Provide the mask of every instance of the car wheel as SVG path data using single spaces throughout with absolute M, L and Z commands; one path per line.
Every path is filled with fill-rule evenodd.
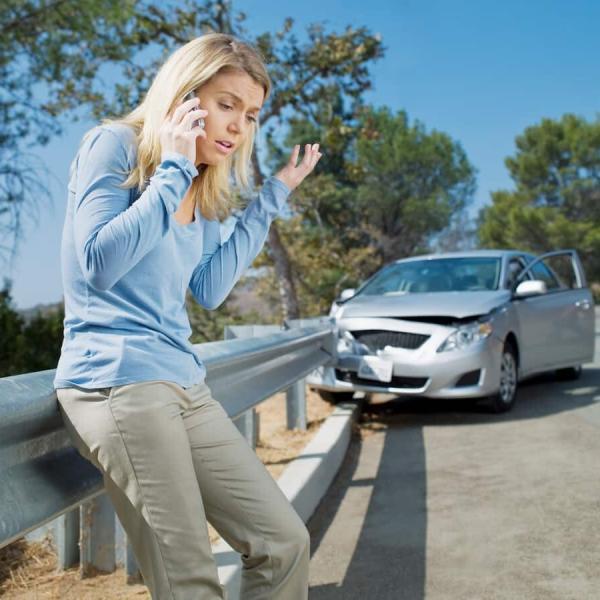
M 571 367 L 558 369 L 555 371 L 556 377 L 560 380 L 566 381 L 575 380 L 579 379 L 582 373 L 582 365 L 578 365 Z
M 493 412 L 498 413 L 506 412 L 512 409 L 516 400 L 517 386 L 517 364 L 516 353 L 511 343 L 507 342 L 504 346 L 501 361 L 500 386 L 499 390 L 490 398 L 490 402 Z
M 343 402 L 352 400 L 355 393 L 350 391 L 344 392 L 333 392 L 328 390 L 318 389 L 317 392 L 322 399 L 333 404 L 335 404 L 339 402 Z

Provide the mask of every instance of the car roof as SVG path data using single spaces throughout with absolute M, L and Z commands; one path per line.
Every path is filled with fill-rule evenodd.
M 451 258 L 464 257 L 496 257 L 501 258 L 516 255 L 534 256 L 527 252 L 511 249 L 480 249 L 478 250 L 458 251 L 434 253 L 420 255 L 403 258 L 395 260 L 393 263 L 412 261 L 418 260 Z

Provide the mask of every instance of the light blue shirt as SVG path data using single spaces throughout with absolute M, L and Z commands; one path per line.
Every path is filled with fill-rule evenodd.
M 71 165 L 67 206 L 61 245 L 61 263 L 65 310 L 64 338 L 54 380 L 54 388 L 70 387 L 99 388 L 150 380 L 169 380 L 186 387 L 204 381 L 206 369 L 189 340 L 191 329 L 185 305 L 185 297 L 188 286 L 198 304 L 209 310 L 218 307 L 263 247 L 271 221 L 282 212 L 290 190 L 283 182 L 273 176 L 267 179 L 257 196 L 247 204 L 227 241 L 221 243 L 219 220 L 205 219 L 196 207 L 194 221 L 185 225 L 178 223 L 174 214 L 198 171 L 188 158 L 176 152 L 163 153 L 162 161 L 142 194 L 135 188 L 118 188 L 135 164 L 136 152 L 133 130 L 126 126 L 112 124 L 96 126 Z

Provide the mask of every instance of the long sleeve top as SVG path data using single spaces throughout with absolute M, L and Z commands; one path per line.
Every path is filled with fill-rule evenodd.
M 219 220 L 207 220 L 195 208 L 195 220 L 183 226 L 173 216 L 198 170 L 188 158 L 178 152 L 166 152 L 142 194 L 137 188 L 119 188 L 135 164 L 136 150 L 134 131 L 125 125 L 112 124 L 96 126 L 80 147 L 71 165 L 68 189 L 68 201 L 61 241 L 61 270 L 65 305 L 64 338 L 54 380 L 54 388 L 77 386 L 91 389 L 149 380 L 169 380 L 186 387 L 204 381 L 207 370 L 189 340 L 191 329 L 184 299 L 188 286 L 198 304 L 210 310 L 219 306 L 263 247 L 271 221 L 282 211 L 290 190 L 281 180 L 269 176 L 258 194 L 246 206 L 227 240 L 221 243 Z

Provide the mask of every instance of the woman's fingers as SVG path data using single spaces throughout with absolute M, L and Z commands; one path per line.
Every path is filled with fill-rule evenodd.
M 302 161 L 297 165 L 300 149 L 300 144 L 295 144 L 288 162 L 286 166 L 275 175 L 290 187 L 291 190 L 295 189 L 314 168 L 322 155 L 318 150 L 320 145 L 316 143 L 314 144 L 306 144 L 304 150 L 304 155 Z
M 310 145 L 312 144 L 306 144 L 305 147 L 304 156 L 300 166 L 304 170 L 310 172 L 314 166 L 315 151 L 314 148 L 316 145 L 318 148 L 318 144 Z
M 297 165 L 300 149 L 300 145 L 296 144 L 293 149 L 289 161 L 289 165 L 293 168 L 303 168 L 311 170 L 315 166 L 320 154 L 318 151 L 319 147 L 318 143 L 314 144 L 306 144 L 304 148 L 304 155 L 300 164 L 301 165 Z
M 305 147 L 305 151 L 303 160 L 302 165 L 303 167 L 308 168 L 311 162 L 312 158 L 312 148 L 311 144 L 306 144 Z
M 319 151 L 319 145 L 318 143 L 313 145 L 313 159 L 311 165 L 311 171 L 315 167 L 321 155 Z
M 186 126 L 191 124 L 193 121 L 197 120 L 201 117 L 208 115 L 208 111 L 201 109 L 193 109 L 183 116 L 182 123 L 185 122 Z
M 315 166 L 318 159 L 318 152 L 319 144 L 318 143 L 311 145 L 307 145 L 307 151 L 305 157 L 307 160 L 307 166 L 309 172 L 313 170 Z
M 195 97 L 179 104 L 173 112 L 172 117 L 172 121 L 177 124 L 182 120 L 185 114 L 197 106 L 199 102 L 199 98 Z
M 295 145 L 291 155 L 290 157 L 289 164 L 294 168 L 296 168 L 299 153 L 300 149 L 300 145 L 298 144 L 296 145 Z

